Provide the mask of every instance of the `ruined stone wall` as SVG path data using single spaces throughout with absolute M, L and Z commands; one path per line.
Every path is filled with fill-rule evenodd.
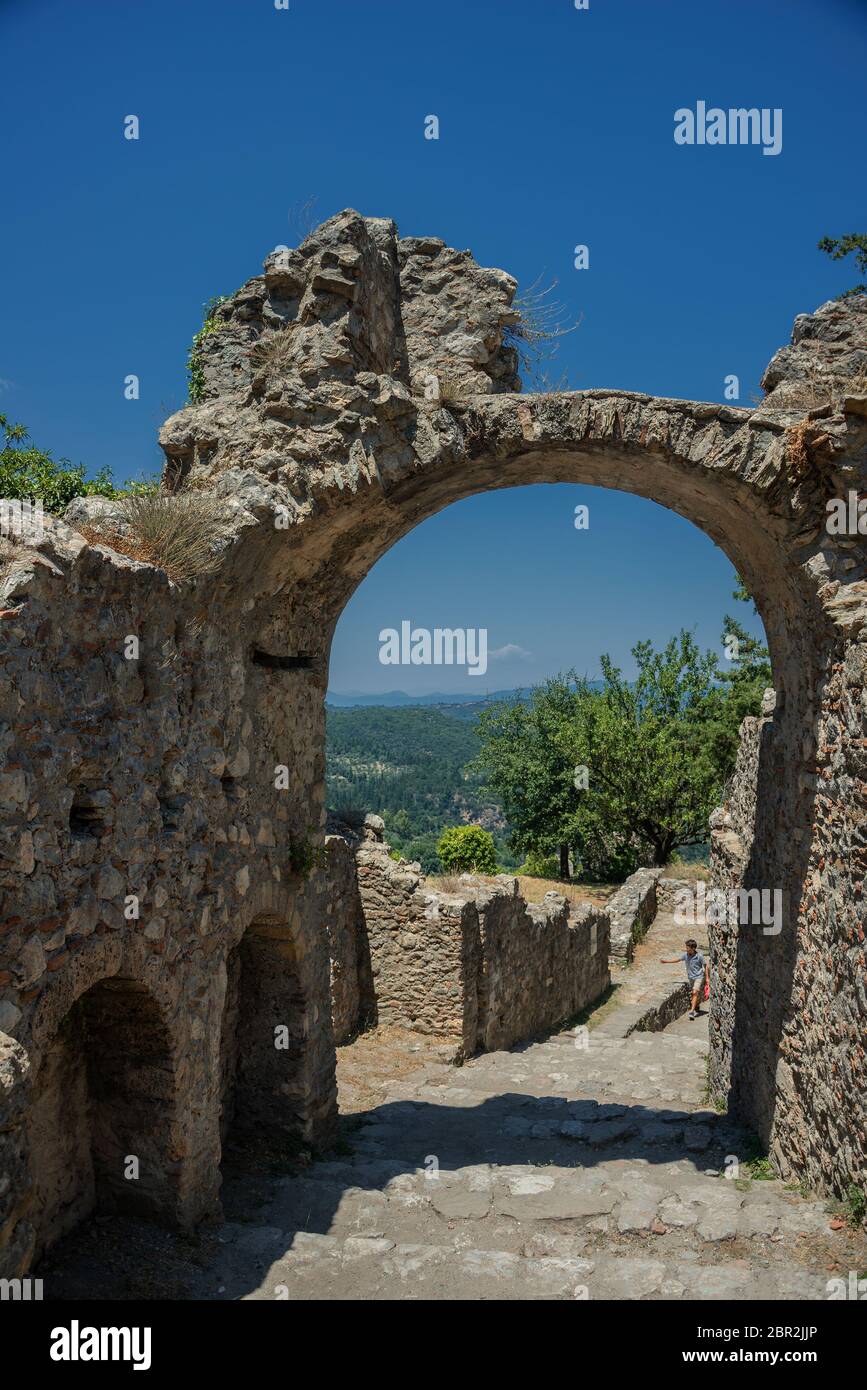
M 228 1078 L 236 1078 L 240 1117 L 305 1142 L 324 1143 L 333 1131 L 336 1109 L 326 939 L 316 927 L 322 884 L 292 872 L 292 844 L 319 829 L 308 786 L 320 774 L 319 725 L 291 713 L 287 676 L 254 664 L 239 608 L 224 596 L 217 621 L 209 606 L 155 569 L 88 545 L 80 535 L 49 517 L 39 551 L 11 548 L 0 582 L 0 1029 L 19 1043 L 4 1071 L 0 1158 L 8 1156 L 14 1178 L 0 1203 L 0 1268 L 20 1270 L 59 1232 L 59 1223 L 123 1196 L 129 1208 L 157 1210 L 163 1219 L 190 1222 L 217 1208 Z M 116 982 L 150 1022 L 148 1029 L 126 1026 L 123 1012 L 105 1015 L 106 982 Z M 152 1064 L 161 1084 L 152 1109 L 132 1103 L 133 1075 L 147 1089 L 147 1038 L 160 1039 Z M 230 956 L 245 936 L 246 988 L 225 1013 Z M 140 1178 L 124 1182 L 119 1171 L 127 1153 L 140 1158 Z M 289 790 L 275 789 L 276 764 L 291 768 Z M 107 1058 L 122 1058 L 124 1070 L 105 1085 Z M 275 1049 L 274 1028 L 287 1028 L 287 1047 Z M 237 1027 L 244 1041 L 225 1039 Z
M 788 1176 L 807 1171 L 818 1172 L 823 1190 L 845 1192 L 849 1181 L 867 1189 L 867 958 L 865 951 L 867 919 L 867 643 L 860 641 L 839 652 L 817 688 L 820 706 L 816 740 L 805 775 L 804 795 L 812 796 L 813 824 L 810 857 L 799 901 L 800 949 L 792 973 L 793 990 L 775 1081 L 778 1095 L 784 1098 L 772 1138 L 772 1151 L 780 1170 Z M 810 1095 L 808 1111 L 801 1099 Z
M 478 970 L 478 923 L 470 902 L 431 891 L 417 867 L 392 860 L 386 843 L 370 840 L 359 847 L 357 854 L 358 886 L 368 941 L 377 1020 L 381 1024 L 398 1024 L 425 1033 L 457 1037 L 468 1055 L 475 1051 L 477 1005 L 475 984 Z
M 647 868 L 635 871 L 607 904 L 611 925 L 610 952 L 612 959 L 624 964 L 632 959 L 635 946 L 642 938 L 657 912 L 657 882 L 662 871 Z
M 867 646 L 858 643 L 817 687 L 817 734 L 798 788 L 814 824 L 809 836 L 795 826 L 792 843 L 785 838 L 789 822 L 784 795 L 773 774 L 782 762 L 784 733 L 771 691 L 766 696 L 761 717 L 744 720 L 736 769 L 723 805 L 712 817 L 711 862 L 713 884 L 725 890 L 783 887 L 783 927 L 779 935 L 767 934 L 757 925 L 732 918 L 709 927 L 712 981 L 710 1083 L 713 1094 L 730 1105 L 768 1145 L 778 1171 L 786 1178 L 807 1172 L 819 1190 L 838 1193 L 867 1181 L 867 1080 L 864 1073 L 867 1030 L 864 941 L 867 924 L 864 883 L 867 866 L 867 762 L 863 757 L 867 674 Z M 801 849 L 807 861 L 803 882 L 786 871 L 785 857 Z M 757 1065 L 764 1052 L 755 1036 L 764 1036 L 772 1065 L 764 1070 Z
M 344 828 L 340 832 L 327 834 L 325 842 L 326 862 L 324 876 L 325 893 L 324 920 L 328 938 L 331 978 L 332 1023 L 335 1045 L 342 1045 L 352 1040 L 360 1030 L 376 1021 L 376 1006 L 366 925 L 359 892 L 357 861 L 359 838 Z
M 476 897 L 481 949 L 481 971 L 478 1018 L 478 1047 L 490 1050 L 504 1048 L 569 1021 L 600 997 L 611 983 L 608 962 L 609 924 L 606 911 L 585 903 L 575 907 L 559 894 L 549 892 L 542 904 L 528 904 L 519 896 L 517 880 L 506 878 L 499 889 L 481 893 Z
M 414 866 L 392 860 L 385 843 L 368 840 L 357 848 L 358 882 L 369 952 L 378 1021 L 459 1039 L 462 1055 L 505 1047 L 551 1028 L 575 1015 L 603 993 L 608 984 L 608 914 L 587 904 L 573 909 L 561 895 L 548 894 L 543 904 L 527 904 L 518 892 L 517 879 L 501 876 L 495 886 L 466 874 L 460 877 L 452 893 L 433 888 Z

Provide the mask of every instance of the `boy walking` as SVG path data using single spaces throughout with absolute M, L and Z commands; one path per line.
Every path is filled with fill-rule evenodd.
M 699 1016 L 700 1010 L 699 1006 L 704 987 L 709 985 L 709 966 L 702 954 L 698 950 L 696 941 L 691 938 L 685 941 L 686 951 L 678 957 L 670 959 L 661 958 L 661 963 L 670 964 L 684 962 L 691 994 L 691 1008 L 688 1019 L 693 1020 Z

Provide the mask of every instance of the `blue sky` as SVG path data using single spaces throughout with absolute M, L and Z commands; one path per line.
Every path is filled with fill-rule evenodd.
M 205 301 L 256 274 L 272 246 L 297 240 L 297 213 L 312 195 L 321 218 L 347 206 L 395 218 L 404 234 L 433 233 L 530 283 L 540 276 L 559 279 L 558 295 L 582 326 L 562 344 L 555 371 L 575 386 L 617 387 L 721 401 L 726 375 L 736 373 L 746 405 L 772 352 L 788 338 L 792 320 L 853 283 L 853 271 L 816 251 L 818 237 L 864 229 L 863 143 L 867 8 L 860 0 L 592 0 L 586 13 L 567 0 L 290 0 L 287 12 L 267 0 L 155 0 L 131 5 L 109 0 L 0 0 L 5 196 L 0 228 L 4 308 L 0 342 L 0 410 L 27 423 L 36 442 L 93 470 L 108 465 L 119 479 L 150 473 L 161 462 L 154 438 L 162 418 L 185 402 L 185 355 Z M 526 683 L 572 663 L 593 672 L 602 649 L 624 662 L 639 636 L 661 641 L 682 625 L 714 645 L 730 600 L 731 566 L 691 525 L 639 498 L 562 487 L 525 489 L 468 500 L 420 527 L 384 558 L 346 610 L 335 645 L 331 684 L 337 689 L 476 688 L 466 676 L 447 687 L 426 669 L 384 672 L 377 659 L 379 629 L 407 617 L 422 625 L 488 626 L 492 648 L 515 645 L 532 655 L 499 664 L 492 687 Z M 783 152 L 769 158 L 756 147 L 676 147 L 672 113 L 701 99 L 711 105 L 783 108 Z M 573 505 L 592 501 L 590 532 L 570 530 Z M 122 380 L 131 371 L 141 378 L 141 400 L 125 401 Z M 137 114 L 142 138 L 123 140 L 123 119 Z M 590 247 L 590 269 L 573 269 L 573 247 Z M 425 116 L 440 119 L 440 140 L 423 139 Z

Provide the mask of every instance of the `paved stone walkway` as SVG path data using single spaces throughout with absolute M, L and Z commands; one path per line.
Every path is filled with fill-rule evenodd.
M 584 1298 L 827 1299 L 829 1278 L 865 1264 L 865 1238 L 847 1230 L 833 1231 L 824 1201 L 805 1199 L 779 1182 L 749 1177 L 750 1137 L 705 1105 L 707 1015 L 693 1022 L 684 1015 L 662 1032 L 626 1032 L 636 1012 L 673 993 L 682 968 L 658 963 L 682 949 L 683 928 L 661 916 L 638 951 L 611 1008 L 594 1024 L 504 1052 L 483 1055 L 457 1069 L 430 1055 L 418 1071 L 383 1089 L 382 1101 L 362 1114 L 349 1160 L 314 1164 L 305 1178 L 282 1181 L 256 1229 L 232 1225 L 225 1230 L 225 1297 L 472 1299 Z M 249 1289 L 249 1263 L 254 1252 L 263 1274 L 256 1289 Z
M 580 1028 L 453 1067 L 430 1040 L 402 1041 L 404 1066 L 390 1079 L 382 1067 L 374 1084 L 379 1096 L 350 1118 L 347 1156 L 311 1164 L 301 1175 L 270 1175 L 255 1182 L 245 1173 L 226 1185 L 227 1208 L 234 1216 L 184 1265 L 178 1291 L 154 1295 L 216 1299 L 763 1299 L 828 1298 L 828 1279 L 867 1268 L 865 1237 L 847 1229 L 833 1230 L 825 1203 L 749 1177 L 750 1138 L 704 1104 L 707 1021 L 680 1019 L 663 1032 L 617 1035 L 631 1020 L 636 995 L 659 993 L 658 955 L 671 954 L 667 923 L 639 953 L 622 1009 L 607 1010 L 599 1027 Z M 159 1254 L 164 1288 L 177 1244 Z M 352 1074 L 352 1047 L 341 1049 L 340 1077 Z M 663 989 L 677 979 L 677 967 L 664 967 Z M 741 1164 L 737 1179 L 721 1175 L 736 1159 Z M 358 1045 L 375 1052 L 378 1040 L 369 1036 Z M 61 1258 L 58 1287 L 75 1291 L 64 1278 Z

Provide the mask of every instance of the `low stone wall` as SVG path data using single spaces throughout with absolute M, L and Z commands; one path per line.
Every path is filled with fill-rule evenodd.
M 698 880 L 666 878 L 660 877 L 657 882 L 657 913 L 663 913 L 674 912 L 685 903 L 684 892 L 693 898 Z
M 657 883 L 662 871 L 658 869 L 644 868 L 631 875 L 607 905 L 611 925 L 610 952 L 612 959 L 623 965 L 631 960 L 635 946 L 643 937 L 657 913 Z
M 368 952 L 377 1023 L 396 1024 L 430 1034 L 454 1037 L 461 1056 L 505 1047 L 554 1027 L 578 1013 L 602 994 L 609 984 L 607 913 L 588 904 L 575 909 L 560 895 L 550 892 L 542 904 L 529 904 L 518 894 L 517 879 L 502 876 L 493 884 L 464 874 L 453 893 L 433 891 L 416 866 L 393 860 L 376 827 L 377 818 L 369 816 L 364 839 L 353 848 L 361 913 L 354 930 L 357 942 L 363 935 L 364 950 L 354 956 L 359 961 Z M 353 932 L 345 926 L 331 929 L 334 942 L 343 943 L 334 1028 L 341 1030 L 347 1025 L 346 1004 L 352 993 L 345 983 L 346 965 L 353 953 L 345 946 Z M 332 850 L 336 861 L 345 869 L 343 852 Z
M 606 912 L 589 904 L 572 905 L 560 894 L 549 892 L 541 904 L 527 904 L 519 894 L 517 879 L 502 878 L 495 889 L 481 889 L 475 899 L 481 947 L 481 966 L 476 1045 L 486 1051 L 505 1047 L 571 1019 L 603 993 L 610 983 L 608 960 L 609 924 Z
M 466 899 L 434 893 L 427 886 L 417 866 L 392 860 L 386 844 L 368 839 L 357 851 L 358 886 L 370 955 L 371 972 L 376 1002 L 376 1019 L 379 1024 L 399 1024 L 425 1033 L 462 1036 L 467 1052 L 475 1050 L 476 1002 L 474 982 L 478 969 L 478 928 L 475 911 Z
M 624 1037 L 635 1031 L 648 1032 L 663 1031 L 668 1025 L 684 1015 L 689 1008 L 691 996 L 689 984 L 684 980 L 674 984 L 664 993 L 647 1006 L 636 1021 L 625 1029 Z

